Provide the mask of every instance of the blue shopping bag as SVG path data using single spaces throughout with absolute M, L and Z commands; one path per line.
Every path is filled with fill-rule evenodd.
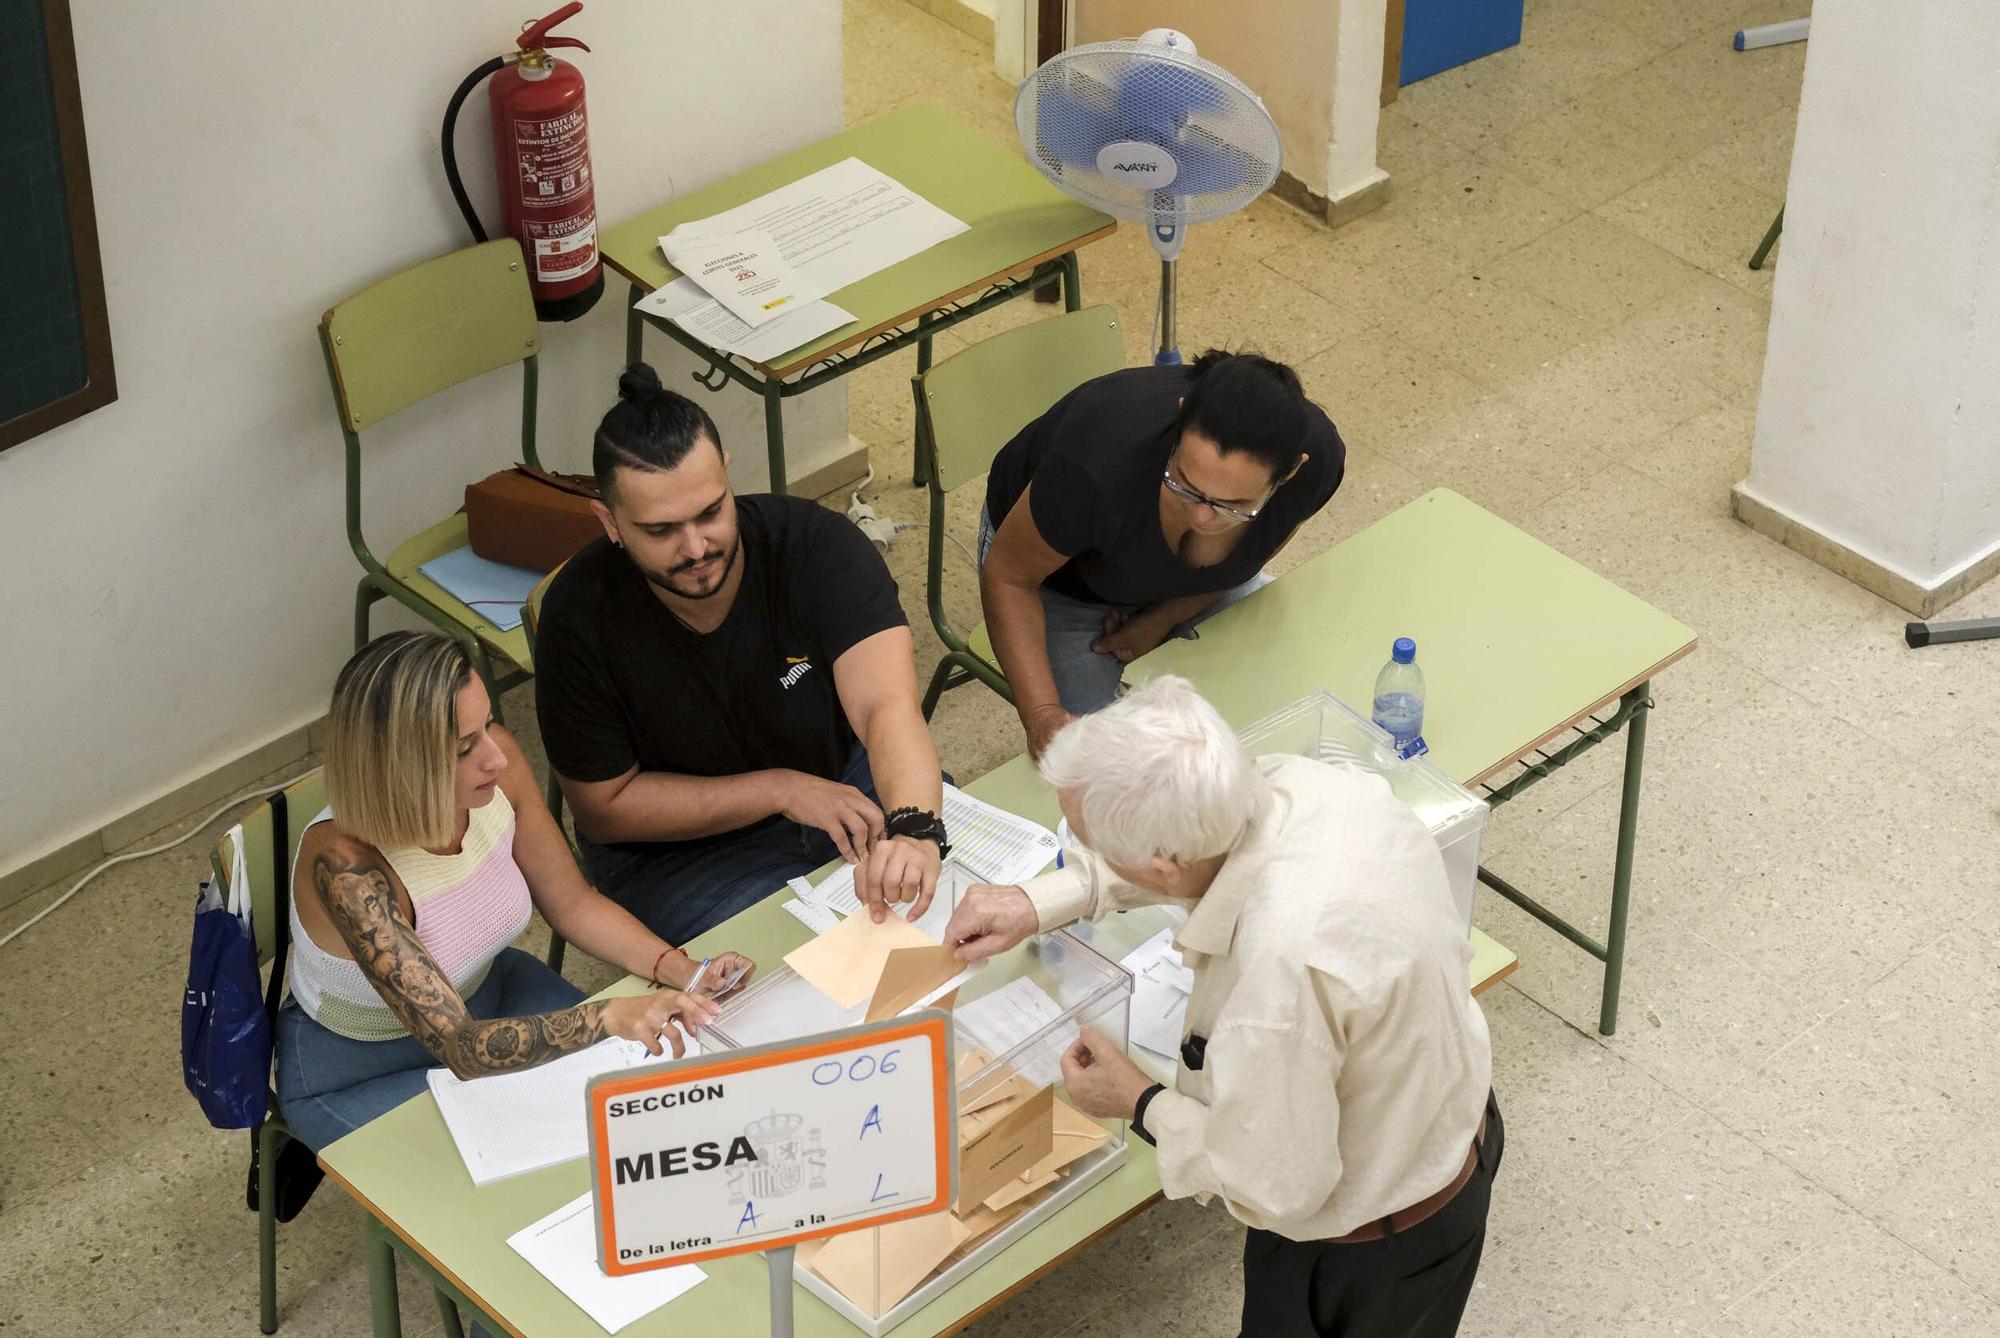
M 219 1128 L 250 1128 L 262 1123 L 267 1109 L 272 1046 L 270 1018 L 266 1008 L 250 914 L 249 881 L 243 855 L 243 837 L 240 825 L 228 837 L 232 855 L 227 904 L 214 880 L 201 885 L 197 896 L 182 1019 L 183 1080 L 212 1125 Z

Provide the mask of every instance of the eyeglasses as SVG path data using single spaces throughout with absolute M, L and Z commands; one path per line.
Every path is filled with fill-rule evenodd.
M 1256 520 L 1269 500 L 1271 493 L 1254 509 L 1247 511 L 1218 502 L 1174 477 L 1170 461 L 1162 476 L 1163 485 L 1174 495 L 1186 501 L 1205 506 L 1218 515 L 1238 523 L 1248 523 Z

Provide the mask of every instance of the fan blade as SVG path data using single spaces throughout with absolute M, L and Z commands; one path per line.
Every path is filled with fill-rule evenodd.
M 1038 84 L 1034 114 L 1034 130 L 1037 153 L 1045 162 L 1095 168 L 1098 151 L 1106 144 L 1128 137 L 1119 118 L 1115 90 L 1100 81 L 1074 74 Z
M 1178 171 L 1169 189 L 1173 194 L 1187 196 L 1234 191 L 1252 183 L 1267 187 L 1276 175 L 1275 167 L 1267 159 L 1202 132 L 1198 126 L 1189 126 L 1185 134 L 1167 146 L 1178 164 Z

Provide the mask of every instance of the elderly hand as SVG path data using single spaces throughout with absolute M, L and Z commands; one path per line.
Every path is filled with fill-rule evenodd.
M 885 919 L 891 905 L 909 903 L 908 919 L 917 920 L 931 905 L 941 864 L 939 845 L 928 839 L 900 836 L 876 841 L 865 859 L 855 867 L 856 894 L 877 924 Z
M 1010 948 L 1039 931 L 1039 919 L 1032 903 L 1021 887 L 978 884 L 967 889 L 946 927 L 943 941 L 956 946 L 958 960 L 975 964 Z
M 1072 1104 L 1084 1114 L 1099 1118 L 1133 1119 L 1138 1099 L 1154 1081 L 1104 1035 L 1086 1026 L 1060 1061 L 1063 1080 Z
M 1164 642 L 1172 631 L 1173 623 L 1152 612 L 1129 615 L 1114 609 L 1106 616 L 1103 635 L 1093 641 L 1091 647 L 1093 651 L 1111 656 L 1123 663 L 1128 663 L 1144 655 Z

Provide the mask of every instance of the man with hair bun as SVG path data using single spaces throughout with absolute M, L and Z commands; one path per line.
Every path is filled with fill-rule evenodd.
M 1333 495 L 1343 478 L 1345 447 L 1326 413 L 1307 399 L 1292 368 L 1256 354 L 1209 350 L 1192 364 L 1123 369 L 1084 383 L 1019 432 L 994 458 L 982 513 L 979 552 L 983 614 L 1033 754 L 1038 755 L 1057 728 L 1115 699 L 1124 665 L 1268 582 L 1262 568 Z
M 807 499 L 733 493 L 716 424 L 698 404 L 662 387 L 651 366 L 628 367 L 593 440 L 603 538 L 579 551 L 552 582 L 541 612 L 536 656 L 538 713 L 547 755 L 573 810 L 585 864 L 601 890 L 671 941 L 684 942 L 838 855 L 855 864 L 858 890 L 879 918 L 896 902 L 921 915 L 933 896 L 944 840 L 940 768 L 920 707 L 911 636 L 894 581 L 877 551 L 850 522 Z
M 1248 1338 L 1446 1338 L 1456 1332 L 1482 1253 L 1492 1182 L 1504 1149 L 1504 1125 L 1492 1094 L 1489 1031 L 1469 988 L 1470 945 L 1434 837 L 1377 773 L 1288 754 L 1251 758 L 1219 716 L 1182 678 L 1160 677 L 1056 733 L 1040 763 L 1079 842 L 1062 868 L 1019 887 L 973 887 L 960 902 L 945 932 L 964 961 L 981 961 L 1041 931 L 1139 904 L 1179 903 L 1189 909 L 1176 941 L 1195 977 L 1174 1085 L 1157 1084 L 1104 1036 L 1086 1028 L 1061 1061 L 1069 1101 L 1091 1116 L 1123 1119 L 1155 1148 L 1165 1195 L 1220 1200 L 1247 1230 L 1241 1334 Z

